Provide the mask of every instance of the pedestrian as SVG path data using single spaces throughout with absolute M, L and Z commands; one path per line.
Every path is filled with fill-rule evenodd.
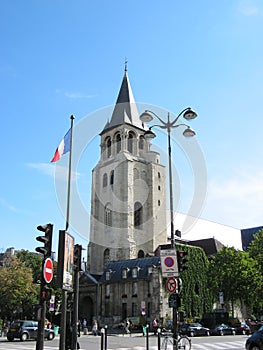
M 158 334 L 157 333 L 158 325 L 158 320 L 157 322 L 156 318 L 154 318 L 153 323 L 153 327 L 154 335 Z
M 93 321 L 92 332 L 94 336 L 97 336 L 98 334 L 98 325 L 97 320 L 95 320 Z
M 125 328 L 126 334 L 130 334 L 130 323 L 129 319 L 126 319 L 125 324 Z

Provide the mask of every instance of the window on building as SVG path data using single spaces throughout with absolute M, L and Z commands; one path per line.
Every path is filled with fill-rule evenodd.
M 121 150 L 121 137 L 119 133 L 116 135 L 116 151 L 118 154 Z
M 113 185 L 114 183 L 114 171 L 113 169 L 110 173 L 110 185 Z
M 160 180 L 161 176 L 160 172 L 158 172 L 158 173 L 158 177 Z
M 127 298 L 127 287 L 126 283 L 123 283 L 121 286 L 121 292 L 122 298 Z
M 144 146 L 145 140 L 143 136 L 140 136 L 139 141 L 139 149 L 144 149 Z
M 133 153 L 133 148 L 134 138 L 134 134 L 131 132 L 129 132 L 128 137 L 128 151 L 131 153 Z
M 138 268 L 136 267 L 132 269 L 132 278 L 137 278 L 138 276 Z
M 133 282 L 132 285 L 132 295 L 133 297 L 137 297 L 138 295 L 138 286 L 137 282 Z
M 158 206 L 162 205 L 161 204 L 161 201 L 159 199 L 158 201 Z
M 112 224 L 112 211 L 109 206 L 106 206 L 105 209 L 105 224 L 106 226 L 110 226 L 111 228 Z
M 107 186 L 108 178 L 107 174 L 105 173 L 103 176 L 103 188 L 105 188 Z
M 123 279 L 127 279 L 128 269 L 127 268 L 123 268 L 122 271 L 122 277 Z
M 111 155 L 111 140 L 109 137 L 106 142 L 107 155 L 108 159 Z
M 105 276 L 107 281 L 111 280 L 110 279 L 110 271 L 106 271 L 106 275 Z
M 103 260 L 104 267 L 105 269 L 108 264 L 110 260 L 110 251 L 107 247 L 107 249 L 105 249 L 103 259 Z
M 138 304 L 133 302 L 132 305 L 132 315 L 133 317 L 138 316 Z
M 134 226 L 137 228 L 139 228 L 142 224 L 143 209 L 141 203 L 139 202 L 135 202 L 134 207 Z
M 108 298 L 110 297 L 110 284 L 107 284 L 105 287 L 105 297 Z
M 144 258 L 145 256 L 144 251 L 143 250 L 139 250 L 138 254 L 138 258 Z

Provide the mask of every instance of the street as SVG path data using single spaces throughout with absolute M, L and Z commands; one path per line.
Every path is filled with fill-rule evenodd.
M 196 337 L 192 338 L 192 350 L 245 350 L 245 342 L 248 336 L 239 335 L 234 336 L 226 336 Z M 146 338 L 138 334 L 133 334 L 132 336 L 124 335 L 109 335 L 107 338 L 107 350 L 146 350 Z M 36 342 L 34 341 L 21 342 L 17 340 L 9 343 L 3 336 L 0 340 L 0 350 L 35 350 L 36 346 Z M 101 337 L 97 337 L 90 335 L 83 336 L 78 339 L 82 350 L 101 350 Z M 52 341 L 45 341 L 44 346 L 44 350 L 50 350 L 59 349 L 59 337 L 57 337 Z M 157 350 L 157 337 L 150 335 L 149 338 L 149 350 Z

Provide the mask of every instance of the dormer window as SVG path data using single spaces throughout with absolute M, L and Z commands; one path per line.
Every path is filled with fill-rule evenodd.
M 132 278 L 137 278 L 138 276 L 138 268 L 136 267 L 132 269 Z
M 123 268 L 122 271 L 122 277 L 123 279 L 127 279 L 127 275 L 129 270 L 128 268 Z

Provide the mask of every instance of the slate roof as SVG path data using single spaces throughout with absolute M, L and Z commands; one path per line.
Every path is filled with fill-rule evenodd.
M 140 119 L 136 104 L 133 95 L 129 80 L 126 69 L 125 71 L 121 86 L 113 112 L 110 121 L 107 122 L 101 134 L 108 130 L 124 123 L 129 124 L 141 129 L 145 129 L 144 125 Z
M 209 256 L 216 254 L 219 250 L 223 248 L 224 245 L 220 242 L 214 238 L 206 238 L 208 239 L 203 239 L 199 240 L 191 241 L 188 242 L 189 245 L 203 248 L 203 251 L 204 249 L 206 255 Z
M 138 271 L 138 275 L 137 279 L 145 279 L 149 277 L 148 269 L 150 266 L 155 267 L 159 267 L 161 264 L 160 257 L 156 256 L 152 257 L 140 258 L 135 259 L 118 261 L 111 261 L 107 266 L 99 282 L 101 283 L 110 282 L 116 282 L 123 281 L 122 274 L 122 270 L 126 268 L 127 270 L 127 277 L 124 281 L 135 280 L 132 276 L 132 269 L 137 267 Z M 106 271 L 110 272 L 110 279 L 106 281 Z

